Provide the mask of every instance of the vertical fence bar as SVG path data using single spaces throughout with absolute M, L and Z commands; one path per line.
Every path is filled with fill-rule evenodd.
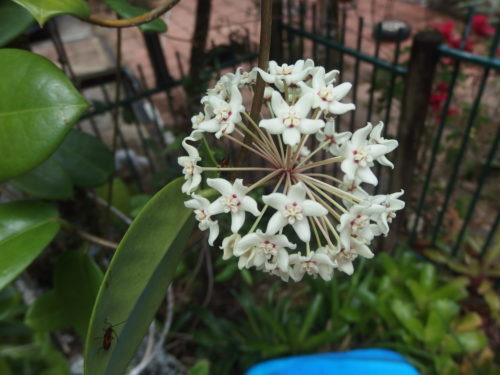
M 457 157 L 454 164 L 450 178 L 448 182 L 444 202 L 439 212 L 436 224 L 433 233 L 431 243 L 435 244 L 440 231 L 443 220 L 455 186 L 459 170 L 466 151 L 475 119 L 478 113 L 481 99 L 484 91 L 491 68 L 485 68 L 481 79 L 479 88 L 469 115 L 467 125 L 462 140 Z M 490 49 L 489 57 L 494 58 L 500 39 L 500 23 L 496 29 L 495 37 Z
M 482 258 L 486 253 L 493 240 L 494 237 L 497 232 L 498 225 L 500 220 L 500 211 L 499 211 L 493 224 L 488 235 L 484 244 L 481 250 L 480 257 Z
M 429 164 L 420 197 L 417 206 L 415 217 L 415 219 L 409 240 L 409 245 L 411 246 L 415 240 L 418 223 L 420 219 L 422 210 L 425 202 L 437 156 L 447 116 L 451 101 L 452 94 L 458 77 L 460 66 L 460 59 L 455 59 L 449 85 L 449 94 L 445 101 L 441 115 L 441 120 L 437 130 L 432 148 Z M 470 31 L 470 27 L 472 16 L 474 11 L 473 8 L 469 8 L 466 24 L 462 36 L 460 48 L 462 50 L 465 46 L 466 41 Z
M 358 84 L 359 76 L 360 60 L 359 56 L 356 56 L 355 59 L 354 73 L 353 86 L 353 90 L 352 95 L 353 103 L 356 103 L 357 101 Z M 363 17 L 359 17 L 358 20 L 357 36 L 356 47 L 356 52 L 360 52 L 362 48 L 362 37 L 364 25 L 364 21 Z M 355 115 L 355 111 L 351 111 L 350 127 L 350 131 L 353 132 L 354 130 Z
M 342 12 L 341 22 L 341 28 L 337 27 L 337 29 L 340 33 L 340 41 L 344 46 L 345 44 L 346 26 L 346 13 L 345 8 Z M 342 82 L 344 75 L 343 71 L 344 63 L 344 52 L 339 51 L 338 54 L 338 58 L 339 64 L 338 68 L 340 72 L 339 75 L 339 81 Z M 337 116 L 336 121 L 337 130 L 340 130 L 341 126 L 342 116 Z
M 406 197 L 411 197 L 413 174 L 416 167 L 416 157 L 425 123 L 429 99 L 431 92 L 434 75 L 439 59 L 438 48 L 443 39 L 439 34 L 432 32 L 419 32 L 414 38 L 411 53 L 408 74 L 405 81 L 405 91 L 403 99 L 399 133 L 400 146 L 396 158 L 392 191 L 404 188 Z M 399 215 L 394 225 L 396 230 L 400 228 L 403 216 Z
M 272 12 L 273 16 L 272 29 L 271 43 L 270 54 L 270 59 L 282 64 L 283 62 L 284 49 L 283 30 L 282 26 L 283 20 L 283 0 L 274 0 L 272 6 Z
M 471 218 L 475 208 L 481 192 L 492 165 L 494 158 L 496 154 L 500 139 L 500 126 L 497 126 L 497 130 L 495 138 L 493 142 L 485 164 L 482 170 L 475 190 L 472 198 L 470 202 L 460 231 L 454 244 L 452 251 L 452 255 L 456 254 L 463 239 L 466 229 Z
M 317 35 L 318 34 L 317 27 L 317 23 L 318 19 L 317 14 L 317 4 L 315 3 L 313 4 L 312 5 L 312 24 L 313 22 L 312 29 L 313 33 Z M 313 43 L 312 50 L 312 55 L 315 62 L 318 62 L 318 52 L 317 43 L 314 39 L 312 42 Z
M 370 91 L 368 107 L 367 114 L 367 120 L 365 121 L 370 122 L 373 106 L 373 102 L 376 80 L 377 73 L 378 67 L 374 63 L 373 67 L 370 86 Z M 375 52 L 374 54 L 375 58 L 379 58 L 380 46 L 380 40 L 377 38 L 375 45 Z M 376 35 L 380 35 L 381 31 L 381 27 L 380 23 L 377 27 L 378 29 L 376 33 Z

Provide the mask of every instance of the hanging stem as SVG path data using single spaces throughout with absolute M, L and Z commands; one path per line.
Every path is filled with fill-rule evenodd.
M 272 28 L 271 30 L 272 22 L 272 0 L 261 0 L 261 18 L 260 41 L 258 65 L 259 68 L 265 71 L 268 69 L 270 51 Z M 263 100 L 264 91 L 265 87 L 265 83 L 260 75 L 257 73 L 257 80 L 254 89 L 254 94 L 251 109 L 250 116 L 253 120 L 255 124 L 258 122 Z M 246 159 L 246 153 L 244 149 L 241 149 L 237 164 L 241 164 Z M 250 144 L 249 137 L 244 137 L 244 144 Z
M 116 28 L 124 28 L 142 25 L 160 17 L 174 7 L 181 0 L 164 0 L 159 6 L 148 12 L 142 15 L 136 17 L 125 19 L 114 19 L 102 18 L 92 15 L 85 19 L 82 19 L 82 21 L 101 26 L 105 27 Z
M 335 157 L 307 164 L 301 167 L 295 169 L 298 171 L 302 171 L 328 164 L 339 162 L 344 160 L 344 156 L 337 156 L 339 157 Z

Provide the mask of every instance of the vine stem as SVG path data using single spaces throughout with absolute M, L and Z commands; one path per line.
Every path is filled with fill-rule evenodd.
M 105 27 L 114 28 L 126 28 L 135 26 L 139 26 L 143 24 L 147 23 L 161 16 L 170 10 L 181 1 L 179 0 L 164 0 L 159 6 L 144 14 L 136 17 L 125 19 L 113 19 L 103 18 L 91 15 L 87 18 L 81 18 L 82 21 L 101 26 Z
M 309 169 L 315 168 L 320 166 L 343 161 L 345 158 L 342 156 L 339 156 L 335 157 L 319 161 L 307 164 L 301 167 L 295 169 L 298 171 L 303 171 Z
M 272 28 L 272 0 L 261 0 L 261 17 L 260 40 L 258 64 L 259 68 L 265 71 L 268 69 L 271 42 Z M 257 73 L 257 80 L 254 89 L 254 94 L 251 109 L 250 116 L 253 120 L 255 124 L 258 122 L 263 100 L 265 84 L 261 76 Z M 247 152 L 243 149 L 241 149 L 237 160 L 237 165 L 242 164 L 246 157 Z M 245 137 L 243 141 L 246 145 L 250 143 L 250 137 Z

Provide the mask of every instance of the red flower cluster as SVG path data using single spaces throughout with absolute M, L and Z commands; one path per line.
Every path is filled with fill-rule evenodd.
M 430 95 L 429 102 L 431 108 L 436 116 L 436 121 L 440 121 L 440 116 L 444 103 L 448 96 L 448 92 L 449 86 L 446 82 L 442 82 L 437 85 L 435 92 Z M 454 115 L 458 113 L 458 108 L 448 108 L 448 115 Z
M 471 25 L 473 33 L 481 38 L 487 38 L 493 35 L 496 29 L 489 23 L 489 16 L 482 14 L 477 14 L 473 17 Z

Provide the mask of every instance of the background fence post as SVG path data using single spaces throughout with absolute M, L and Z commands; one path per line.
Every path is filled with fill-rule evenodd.
M 272 25 L 271 47 L 270 52 L 270 59 L 275 61 L 279 63 L 279 64 L 283 63 L 283 58 L 285 45 L 284 44 L 282 23 L 283 21 L 283 0 L 273 0 L 272 9 L 273 18 Z
M 425 31 L 414 35 L 408 71 L 405 81 L 405 86 L 398 135 L 399 146 L 396 158 L 391 187 L 392 193 L 404 188 L 405 192 L 403 198 L 410 207 L 412 193 L 414 173 L 417 169 L 417 155 L 423 135 L 435 71 L 439 60 L 439 53 L 438 48 L 442 41 L 442 36 L 432 31 Z M 396 233 L 401 233 L 404 214 L 400 214 L 393 226 Z M 388 249 L 394 248 L 395 242 L 399 237 L 395 234 L 385 243 Z

